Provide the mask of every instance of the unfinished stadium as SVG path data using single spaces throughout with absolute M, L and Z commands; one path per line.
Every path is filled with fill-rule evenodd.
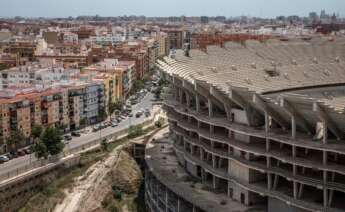
M 151 211 L 194 211 L 281 211 L 345 211 L 345 43 L 345 39 L 340 37 L 332 39 L 322 37 L 310 39 L 295 39 L 285 40 L 273 39 L 262 42 L 249 40 L 244 43 L 227 43 L 223 47 L 208 46 L 207 51 L 191 50 L 187 52 L 181 50 L 161 60 L 157 64 L 169 85 L 164 91 L 164 106 L 169 118 L 169 134 L 147 149 L 146 188 L 146 200 Z

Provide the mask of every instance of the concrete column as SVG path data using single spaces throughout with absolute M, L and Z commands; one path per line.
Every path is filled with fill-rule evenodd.
M 295 199 L 299 198 L 298 197 L 298 184 L 295 180 L 293 183 L 293 194 Z
M 197 94 L 195 95 L 196 103 L 196 111 L 199 112 L 200 112 L 200 102 L 199 95 Z
M 201 174 L 201 181 L 203 185 L 205 182 L 205 173 L 204 169 L 202 169 Z
M 218 163 L 218 167 L 221 168 L 222 166 L 223 159 L 220 157 Z
M 218 188 L 219 183 L 219 179 L 217 178 L 215 178 L 217 177 L 213 175 L 213 188 L 216 189 Z
M 191 154 L 194 155 L 194 145 L 191 145 Z
M 295 164 L 293 164 L 293 176 L 296 176 L 297 172 L 297 165 Z
M 327 161 L 328 163 L 327 158 L 327 151 L 323 151 L 323 165 L 327 165 Z
M 182 89 L 179 89 L 179 100 L 182 105 L 183 102 L 183 93 Z
M 213 105 L 211 99 L 208 99 L 208 103 L 209 117 L 213 117 Z
M 269 116 L 267 112 L 265 112 L 265 129 L 266 137 L 269 131 Z
M 216 160 L 215 155 L 212 155 L 212 166 L 215 170 L 216 166 Z
M 197 127 L 200 129 L 201 124 L 199 120 L 197 120 Z
M 298 200 L 299 199 L 302 197 L 304 188 L 304 184 L 301 184 L 299 188 L 298 196 Z
M 271 167 L 271 158 L 269 157 L 267 157 L 267 164 L 266 162 L 267 168 L 269 168 Z
M 211 140 L 211 148 L 214 149 L 214 141 Z
M 271 147 L 270 142 L 270 141 L 267 137 L 266 140 L 266 152 L 269 152 L 270 150 L 270 145 Z
M 291 119 L 291 125 L 292 135 L 292 139 L 296 139 L 296 123 L 295 116 L 292 116 Z
M 268 189 L 269 190 L 273 189 L 272 188 L 272 174 L 268 173 L 267 181 Z
M 181 212 L 180 208 L 182 207 L 179 205 L 181 205 L 180 200 L 180 198 L 177 198 L 177 212 Z
M 166 212 L 170 211 L 168 209 L 168 190 L 166 187 L 165 198 Z
M 323 121 L 324 132 L 323 133 L 323 144 L 327 144 L 328 138 L 328 129 L 327 122 L 325 121 Z
M 232 121 L 231 118 L 231 109 L 228 105 L 224 103 L 224 108 L 226 113 L 227 119 L 227 120 L 231 122 Z
M 326 206 L 331 206 L 333 198 L 334 192 L 334 190 L 330 190 L 329 193 L 328 201 L 328 205 Z
M 204 157 L 203 149 L 201 147 L 200 149 L 200 160 L 203 161 Z
M 275 175 L 274 180 L 273 188 L 275 191 L 278 185 L 279 180 L 279 176 L 277 175 Z
M 214 126 L 212 125 L 210 125 L 210 134 L 214 134 Z
M 329 189 L 325 188 L 323 190 L 323 204 L 324 208 L 328 207 L 328 190 Z
M 187 107 L 190 108 L 190 96 L 188 92 L 186 92 L 186 97 Z
M 193 207 L 192 212 L 196 212 L 197 209 L 196 208 L 194 204 Z

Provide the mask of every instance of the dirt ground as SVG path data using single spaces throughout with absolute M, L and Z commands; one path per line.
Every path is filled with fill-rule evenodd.
M 126 151 L 123 151 L 123 144 L 113 150 L 106 159 L 98 162 L 92 166 L 81 176 L 75 180 L 73 188 L 65 191 L 66 196 L 62 202 L 55 207 L 54 212 L 88 212 L 105 211 L 102 205 L 103 200 L 112 192 L 112 185 L 115 185 L 123 191 L 127 193 L 133 193 L 137 191 L 142 179 L 142 175 L 140 169 L 136 163 Z M 121 211 L 128 212 L 128 206 L 123 204 Z

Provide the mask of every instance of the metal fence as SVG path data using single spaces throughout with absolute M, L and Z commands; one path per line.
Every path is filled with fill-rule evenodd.
M 113 141 L 115 141 L 128 135 L 128 129 L 130 128 L 126 128 L 117 132 L 115 132 L 109 135 L 103 136 L 92 141 L 86 144 L 70 149 L 62 154 L 54 156 L 52 156 L 47 159 L 41 159 L 30 162 L 30 164 L 27 164 L 21 167 L 9 171 L 5 173 L 0 174 L 0 182 L 17 176 L 24 173 L 34 169 L 37 168 L 42 167 L 48 164 L 57 162 L 62 158 L 72 154 L 77 154 L 86 150 L 92 147 L 95 147 L 100 144 L 103 139 L 108 139 L 106 140 L 113 139 Z M 153 117 L 143 122 L 132 126 L 136 126 L 140 125 L 144 128 L 150 127 L 154 124 L 155 116 L 159 114 L 160 112 L 161 111 L 157 111 L 157 112 L 153 114 Z

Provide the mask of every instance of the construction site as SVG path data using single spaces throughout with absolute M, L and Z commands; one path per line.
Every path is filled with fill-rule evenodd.
M 345 53 L 344 49 L 345 41 L 343 37 L 316 37 L 309 38 L 253 40 L 247 40 L 243 42 L 226 42 L 222 45 L 208 45 L 206 49 L 201 50 L 188 48 L 176 52 L 158 62 L 162 75 L 170 84 L 165 90 L 164 108 L 167 112 L 169 123 L 169 132 L 154 145 L 153 152 L 145 157 L 148 164 L 146 186 L 147 184 L 146 200 L 152 211 L 308 211 L 344 211 L 345 185 L 344 179 L 345 173 L 345 87 Z M 204 200 L 202 194 L 211 197 Z M 176 181 L 185 186 L 177 186 Z

